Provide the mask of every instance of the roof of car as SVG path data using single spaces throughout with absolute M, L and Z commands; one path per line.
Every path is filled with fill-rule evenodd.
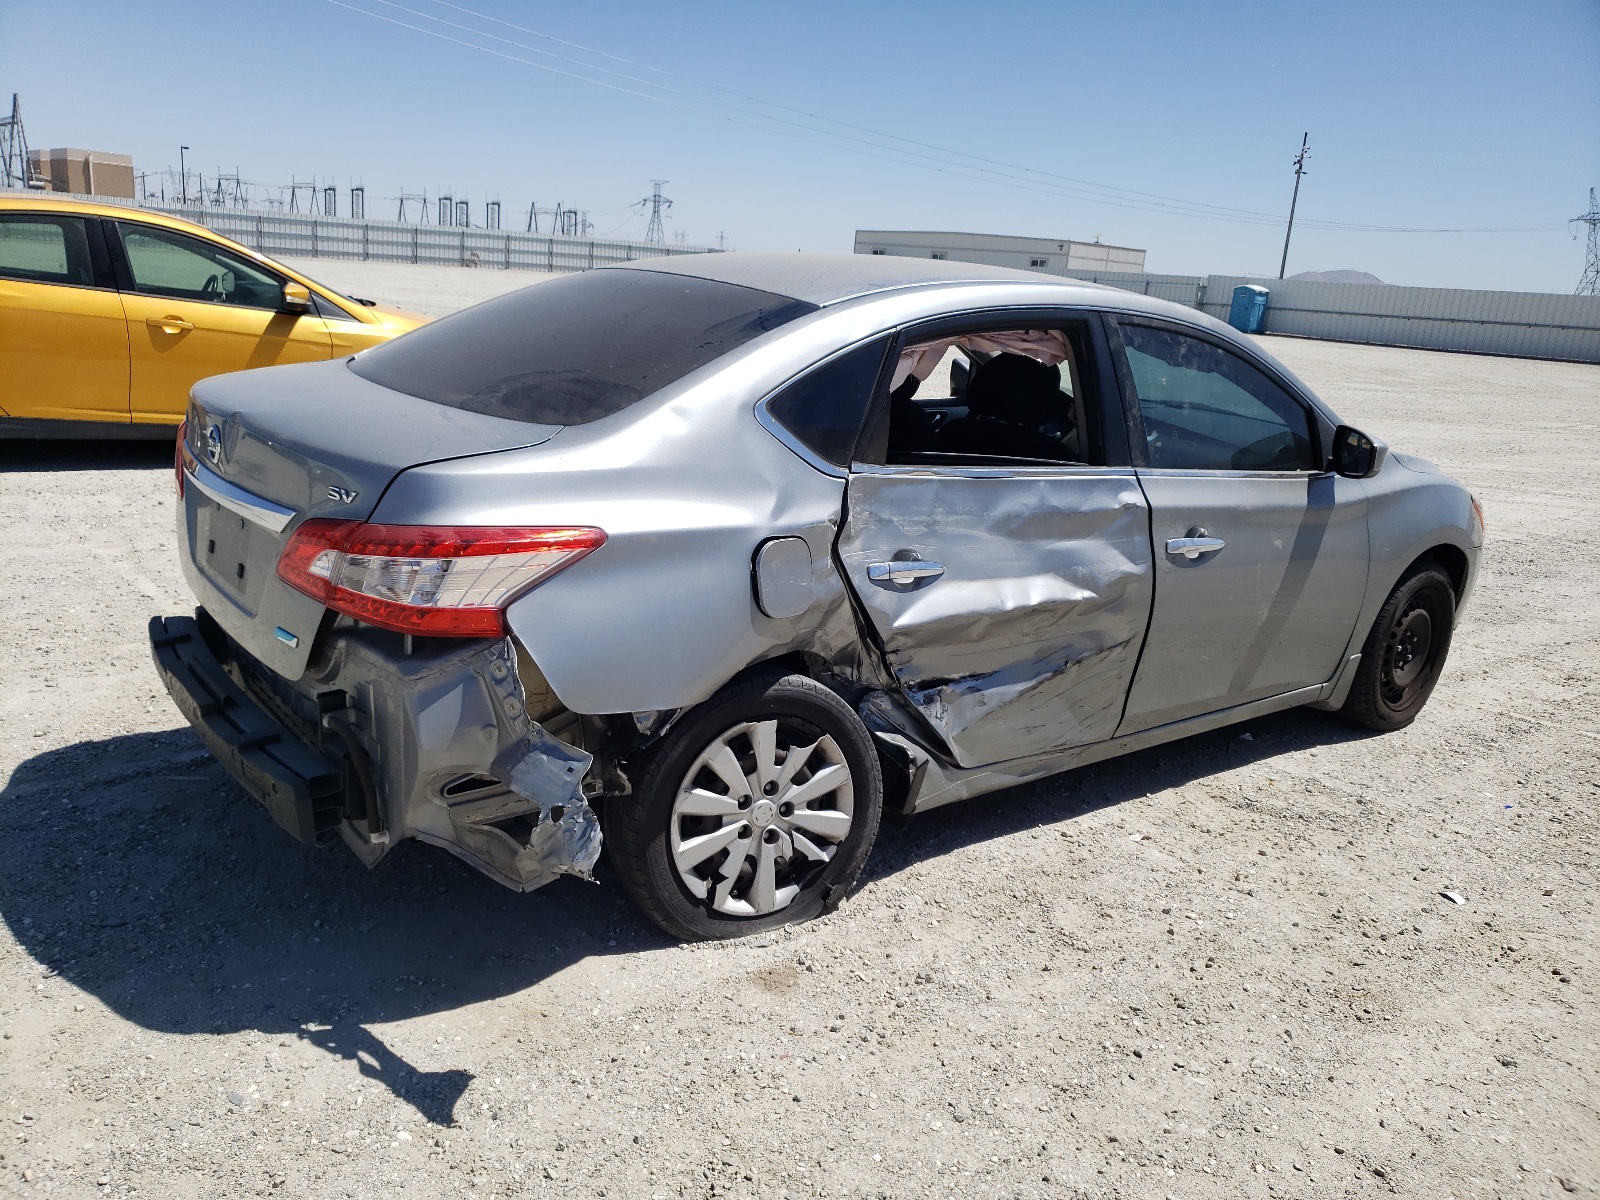
M 1013 282 L 1034 285 L 1095 286 L 1035 272 L 972 263 L 882 255 L 710 253 L 654 258 L 606 269 L 637 269 L 682 274 L 757 289 L 823 306 L 875 292 L 910 287 L 950 283 Z

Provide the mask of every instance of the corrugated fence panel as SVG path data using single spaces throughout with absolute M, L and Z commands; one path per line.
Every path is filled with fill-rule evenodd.
M 295 214 L 261 214 L 198 206 L 168 206 L 157 209 L 195 222 L 270 256 L 315 257 L 560 272 L 581 271 L 604 265 L 650 258 L 713 252 L 699 247 L 658 245 L 618 240 L 538 235 L 526 232 L 317 217 Z
M 1039 272 L 1105 285 L 1187 305 L 1197 307 L 1203 279 L 1199 277 L 1145 273 L 1102 272 L 1060 269 Z
M 1268 288 L 1265 333 L 1328 340 L 1600 363 L 1600 297 L 1261 279 L 1257 277 L 1211 275 L 1200 281 L 1200 302 L 1178 298 L 1165 283 L 1180 276 L 1101 276 L 1098 281 L 1135 291 L 1146 291 L 1141 281 L 1150 280 L 1148 294 L 1181 300 L 1220 320 L 1227 320 L 1234 288 L 1245 283 Z

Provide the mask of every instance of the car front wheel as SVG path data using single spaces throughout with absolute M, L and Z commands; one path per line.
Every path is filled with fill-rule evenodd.
M 1409 725 L 1422 709 L 1442 672 L 1450 643 L 1455 614 L 1455 594 L 1449 578 L 1437 566 L 1425 565 L 1413 570 L 1396 585 L 1378 616 L 1362 650 L 1362 656 L 1351 691 L 1340 713 L 1355 723 L 1379 731 L 1393 731 Z
M 768 676 L 737 683 L 687 716 L 654 747 L 630 795 L 608 802 L 607 848 L 622 884 L 645 914 L 671 936 L 685 940 L 738 937 L 810 918 L 834 907 L 855 882 L 875 840 L 882 809 L 882 774 L 869 733 L 849 705 L 833 692 L 803 675 Z

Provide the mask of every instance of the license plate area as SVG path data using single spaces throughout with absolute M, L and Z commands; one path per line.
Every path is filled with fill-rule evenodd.
M 206 578 L 252 615 L 258 610 L 261 593 L 265 582 L 264 573 L 274 570 L 277 537 L 233 512 L 209 502 L 202 502 L 196 508 L 194 560 Z

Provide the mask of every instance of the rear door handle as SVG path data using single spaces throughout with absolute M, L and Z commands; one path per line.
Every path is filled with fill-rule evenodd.
M 192 323 L 177 317 L 150 317 L 146 319 L 146 324 L 151 327 L 158 328 L 167 333 L 176 333 L 195 329 Z
M 944 574 L 945 568 L 942 564 L 923 560 L 898 560 L 888 562 L 868 564 L 868 580 L 879 583 L 890 582 L 900 585 L 906 585 L 925 579 L 936 579 Z
M 1190 560 L 1197 559 L 1200 555 L 1225 548 L 1225 541 L 1220 538 L 1208 536 L 1190 536 L 1170 539 L 1166 543 L 1166 552 L 1170 555 L 1183 557 Z

